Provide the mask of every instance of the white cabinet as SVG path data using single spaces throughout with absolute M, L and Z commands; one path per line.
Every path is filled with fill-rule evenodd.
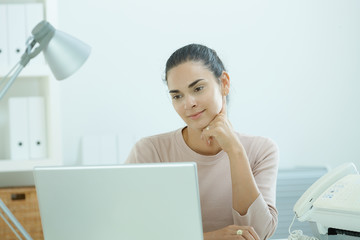
M 59 110 L 59 86 L 60 82 L 55 79 L 45 62 L 41 61 L 42 53 L 31 61 L 23 70 L 20 75 L 9 89 L 4 98 L 0 100 L 0 175 L 3 174 L 7 175 L 11 173 L 20 172 L 27 172 L 31 173 L 34 166 L 49 165 L 57 165 L 62 164 L 61 143 L 61 132 Z M 45 121 L 47 153 L 45 158 L 17 160 L 10 160 L 9 127 L 10 126 L 8 100 L 12 97 L 30 97 L 32 96 L 39 96 L 44 98 L 45 102 Z M 35 4 L 41 3 L 43 7 L 44 18 L 52 24 L 56 29 L 57 25 L 57 11 L 56 0 L 0 0 L 0 6 L 5 6 Z M 13 66 L 0 61 L 0 80 L 4 77 Z M 8 25 L 8 30 L 12 27 L 11 31 L 16 31 L 12 25 Z M 0 32 L 3 37 L 9 32 Z M 20 182 L 19 185 L 29 185 L 26 183 L 22 184 Z M 1 176 L 0 180 L 3 180 Z M 25 46 L 25 41 L 23 47 Z

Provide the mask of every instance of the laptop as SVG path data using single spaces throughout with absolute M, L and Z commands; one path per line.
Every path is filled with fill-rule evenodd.
M 133 164 L 110 166 L 38 167 L 34 168 L 34 176 L 39 205 L 44 237 L 51 240 L 92 239 L 112 239 L 135 240 L 151 239 L 162 240 L 203 240 L 202 224 L 196 163 L 188 163 L 169 163 Z

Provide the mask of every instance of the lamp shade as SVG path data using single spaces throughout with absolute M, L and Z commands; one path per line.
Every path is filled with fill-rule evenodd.
M 73 74 L 76 70 L 80 68 L 86 60 L 90 54 L 90 47 L 83 42 L 61 31 L 55 29 L 51 24 L 46 21 L 42 21 L 33 29 L 32 33 L 34 36 L 35 41 L 39 43 L 40 47 L 39 48 L 43 53 L 48 64 L 56 79 L 61 80 L 66 78 Z
M 55 34 L 48 44 L 43 50 L 43 53 L 48 64 L 56 79 L 61 80 L 66 78 L 74 73 L 78 69 L 81 67 L 88 57 L 90 53 L 90 47 L 86 44 L 79 40 L 63 32 L 56 30 Z

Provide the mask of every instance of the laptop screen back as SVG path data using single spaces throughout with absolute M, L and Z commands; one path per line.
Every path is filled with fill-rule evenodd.
M 110 239 L 139 240 L 147 239 L 168 240 L 203 239 L 197 172 L 196 163 L 163 163 L 159 164 L 145 164 L 108 166 L 56 167 L 45 167 L 35 168 L 34 174 L 44 235 L 45 239 L 61 240 L 66 239 Z

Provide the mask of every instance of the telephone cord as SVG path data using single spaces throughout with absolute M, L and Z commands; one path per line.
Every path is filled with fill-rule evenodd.
M 291 228 L 293 224 L 296 217 L 295 215 L 289 227 L 289 234 L 290 234 L 288 238 L 288 240 L 319 240 L 318 238 L 314 237 L 310 237 L 306 235 L 303 235 L 303 232 L 300 230 L 295 230 L 291 231 Z

